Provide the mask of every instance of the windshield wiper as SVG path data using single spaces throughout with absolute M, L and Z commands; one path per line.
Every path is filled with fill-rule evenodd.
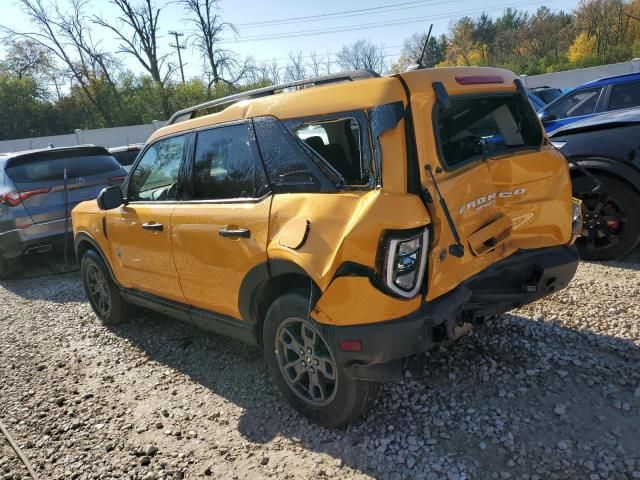
M 445 199 L 442 195 L 437 182 L 431 165 L 429 163 L 425 168 L 432 180 L 439 199 L 440 205 L 445 215 L 446 220 L 455 242 L 454 244 L 449 245 L 448 250 L 450 254 L 458 258 L 462 258 L 464 255 L 464 246 L 461 242 L 458 232 L 452 218 Z M 436 169 L 436 173 L 442 172 L 442 168 L 438 167 Z

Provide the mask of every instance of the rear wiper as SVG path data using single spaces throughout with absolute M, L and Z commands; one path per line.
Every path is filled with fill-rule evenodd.
M 458 258 L 462 258 L 464 255 L 464 246 L 461 242 L 458 232 L 452 218 L 445 199 L 442 195 L 433 172 L 432 166 L 429 163 L 425 168 L 432 180 L 436 191 L 438 195 L 440 205 L 445 215 L 446 220 L 455 242 L 454 244 L 449 245 L 448 250 L 450 254 Z M 438 167 L 436 169 L 436 173 L 442 172 L 442 168 Z

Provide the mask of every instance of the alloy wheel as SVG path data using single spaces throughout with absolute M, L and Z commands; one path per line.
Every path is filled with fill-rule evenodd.
M 338 385 L 337 368 L 332 354 L 325 341 L 312 323 L 307 319 L 291 317 L 284 320 L 278 328 L 275 339 L 275 350 L 278 364 L 281 372 L 289 388 L 302 400 L 310 406 L 319 407 L 329 404 L 335 397 Z
M 86 270 L 86 276 L 85 280 L 89 297 L 93 305 L 101 316 L 106 316 L 111 308 L 111 298 L 105 277 L 98 267 L 91 263 Z
M 605 192 L 591 192 L 579 195 L 583 203 L 583 229 L 581 242 L 583 242 L 586 250 L 591 252 L 601 248 L 605 248 L 613 245 L 618 242 L 623 235 L 627 225 L 627 215 L 622 206 L 613 196 Z

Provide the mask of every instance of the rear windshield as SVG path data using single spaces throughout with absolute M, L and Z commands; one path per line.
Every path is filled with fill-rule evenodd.
M 59 180 L 63 181 L 64 175 L 64 169 L 67 168 L 67 177 L 85 177 L 112 172 L 121 168 L 120 164 L 111 156 L 107 155 L 92 155 L 85 156 L 54 158 L 40 160 L 36 159 L 31 159 L 24 163 L 19 163 L 16 165 L 12 165 L 7 168 L 7 175 L 16 183 L 29 183 Z
M 441 157 L 446 166 L 454 168 L 476 159 L 496 156 L 520 149 L 534 149 L 540 146 L 543 138 L 539 121 L 529 105 L 517 94 L 470 97 L 452 97 L 450 107 L 439 111 L 436 115 L 436 125 Z

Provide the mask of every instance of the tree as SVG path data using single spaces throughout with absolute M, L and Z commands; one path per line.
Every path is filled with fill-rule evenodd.
M 303 60 L 303 56 L 301 50 L 296 53 L 292 52 L 289 53 L 289 59 L 288 63 L 285 67 L 284 78 L 285 81 L 290 82 L 304 80 L 307 76 L 306 68 Z
M 40 134 L 43 130 L 47 130 L 47 126 L 49 119 L 47 114 L 51 107 L 42 97 L 42 92 L 34 78 L 27 76 L 20 77 L 8 72 L 0 72 L 0 104 L 2 108 L 0 119 L 0 140 L 22 138 Z
M 196 32 L 193 36 L 195 48 L 200 52 L 210 75 L 209 88 L 216 86 L 221 82 L 231 85 L 235 85 L 247 75 L 253 66 L 250 57 L 241 62 L 233 52 L 220 46 L 222 34 L 226 31 L 237 33 L 236 27 L 232 24 L 222 20 L 219 9 L 218 0 L 179 0 L 180 4 L 184 7 L 191 17 L 191 22 L 196 26 Z
M 368 40 L 359 40 L 349 45 L 344 45 L 337 55 L 338 64 L 345 70 L 350 70 L 367 69 L 382 73 L 384 69 L 384 64 L 385 56 L 382 48 L 377 46 Z
M 63 11 L 57 4 L 53 8 L 46 6 L 43 0 L 19 0 L 23 10 L 36 29 L 32 32 L 21 32 L 5 26 L 1 28 L 10 40 L 18 38 L 29 41 L 50 53 L 57 61 L 62 63 L 69 75 L 73 78 L 95 110 L 99 112 L 105 126 L 113 126 L 115 122 L 113 109 L 118 103 L 114 101 L 115 86 L 110 72 L 114 63 L 113 57 L 99 49 L 99 44 L 94 43 L 86 27 L 87 21 L 84 11 L 86 0 L 70 0 L 70 11 Z
M 637 31 L 631 23 L 633 19 L 628 15 L 630 5 L 623 0 L 583 0 L 576 11 L 576 23 L 579 30 L 595 40 L 595 51 L 601 62 L 612 62 L 619 61 L 630 55 L 633 41 L 633 34 Z
M 529 19 L 525 33 L 526 42 L 525 43 L 528 54 L 536 61 L 544 61 L 557 63 L 561 61 L 561 58 L 568 49 L 575 35 L 575 26 L 573 16 L 562 11 L 555 13 L 545 6 L 539 8 Z
M 476 20 L 473 35 L 475 41 L 481 57 L 481 63 L 485 65 L 491 64 L 490 53 L 495 43 L 496 32 L 497 28 L 493 21 L 486 13 L 482 13 L 480 17 Z
M 138 4 L 133 4 L 134 0 L 109 0 L 119 11 L 121 15 L 117 18 L 118 24 L 112 24 L 99 17 L 94 16 L 94 22 L 99 25 L 112 31 L 120 41 L 120 52 L 133 56 L 151 77 L 154 82 L 159 85 L 164 115 L 168 117 L 171 113 L 168 98 L 164 88 L 165 84 L 175 67 L 167 63 L 168 55 L 160 53 L 158 46 L 158 32 L 161 9 L 156 7 L 153 0 L 143 0 Z
M 12 40 L 9 45 L 5 60 L 1 63 L 6 70 L 20 78 L 28 75 L 34 78 L 39 78 L 48 76 L 54 67 L 54 64 L 51 52 L 40 44 L 30 39 L 27 38 L 19 40 Z
M 594 63 L 597 58 L 596 45 L 596 41 L 595 37 L 591 37 L 585 32 L 581 32 L 576 38 L 570 47 L 567 54 L 568 60 L 573 64 L 580 66 L 587 66 Z
M 463 17 L 451 26 L 449 43 L 446 56 L 446 65 L 463 65 L 468 66 L 478 64 L 482 58 L 481 49 L 476 37 L 475 24 L 474 20 L 469 17 Z

